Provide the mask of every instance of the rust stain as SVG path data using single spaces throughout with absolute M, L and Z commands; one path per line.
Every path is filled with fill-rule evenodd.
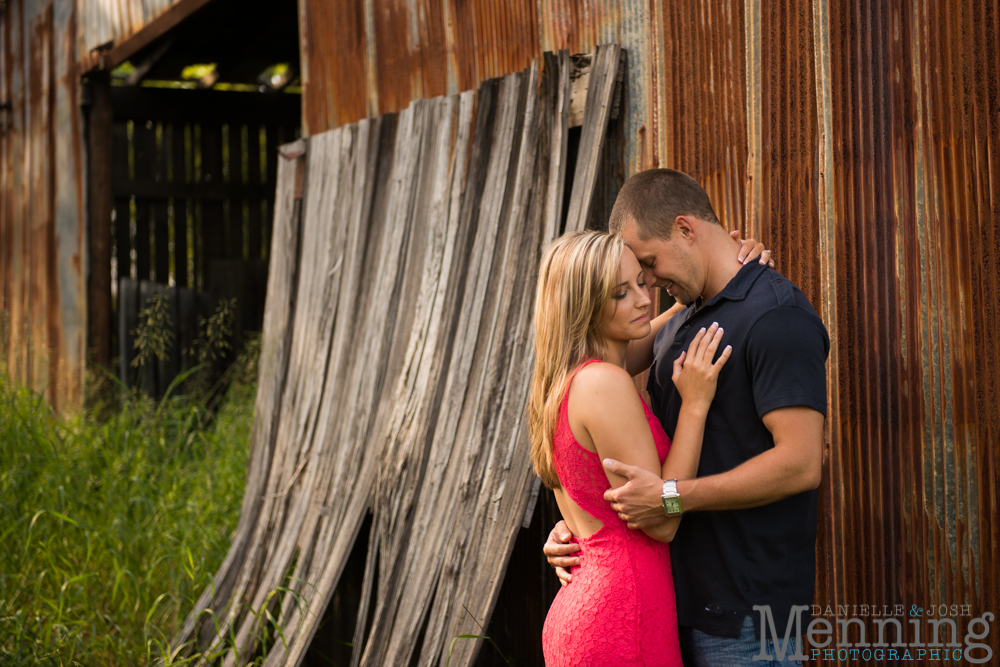
M 80 109 L 77 93 L 76 62 L 77 29 L 73 5 L 12 0 L 4 5 L 2 15 L 2 101 L 9 103 L 2 143 L 2 212 L 0 216 L 0 248 L 3 294 L 0 310 L 4 327 L 6 371 L 17 381 L 43 394 L 57 411 L 74 411 L 82 407 L 85 307 L 83 180 Z

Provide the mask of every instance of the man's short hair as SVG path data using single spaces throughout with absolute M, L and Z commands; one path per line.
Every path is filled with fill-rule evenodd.
M 650 169 L 636 174 L 627 180 L 618 193 L 609 221 L 609 232 L 620 234 L 629 219 L 635 220 L 638 237 L 644 241 L 653 238 L 669 239 L 677 216 L 688 215 L 710 222 L 721 224 L 704 189 L 689 175 L 673 169 Z

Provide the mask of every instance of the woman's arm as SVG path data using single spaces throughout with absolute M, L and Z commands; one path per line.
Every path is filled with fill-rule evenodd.
M 716 363 L 711 363 L 722 337 L 721 328 L 715 325 L 707 332 L 699 332 L 690 345 L 690 358 L 685 352 L 675 363 L 673 377 L 684 400 L 674 440 L 662 468 L 659 464 L 655 445 L 641 402 L 627 373 L 610 364 L 599 364 L 588 367 L 591 371 L 583 377 L 577 377 L 579 395 L 571 397 L 571 407 L 581 418 L 581 422 L 601 459 L 612 458 L 660 474 L 670 473 L 669 479 L 689 479 L 696 476 L 701 450 L 705 419 L 714 394 L 718 374 L 732 351 L 728 345 Z M 663 523 L 644 530 L 651 538 L 667 542 L 672 539 L 680 523 L 680 518 L 666 518 Z M 606 471 L 611 487 L 618 488 L 628 479 Z
M 703 329 L 694 337 L 688 349 L 675 361 L 672 378 L 682 397 L 682 404 L 670 450 L 660 472 L 661 479 L 692 479 L 696 477 L 700 458 L 707 414 L 716 390 L 718 375 L 731 354 L 731 345 L 725 348 L 717 361 L 713 361 L 724 332 L 716 323 L 707 330 Z M 655 539 L 666 542 L 671 541 L 680 525 L 682 517 L 663 517 L 663 521 L 643 531 Z
M 672 307 L 652 320 L 650 333 L 644 338 L 629 342 L 626 353 L 625 366 L 630 375 L 634 376 L 649 368 L 653 360 L 653 347 L 656 336 L 669 319 L 686 307 L 680 303 L 675 303 Z

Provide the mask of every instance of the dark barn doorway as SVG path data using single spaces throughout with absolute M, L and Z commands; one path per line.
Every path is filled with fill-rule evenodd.
M 91 251 L 92 267 L 109 267 L 106 284 L 89 285 L 91 307 L 90 348 L 91 360 L 105 367 L 115 366 L 122 381 L 131 387 L 139 383 L 150 396 L 161 397 L 176 375 L 198 363 L 192 348 L 200 332 L 200 322 L 215 313 L 221 303 L 231 304 L 232 349 L 215 364 L 224 368 L 248 332 L 260 331 L 263 315 L 278 146 L 300 135 L 301 103 L 297 6 L 295 0 L 212 0 L 114 67 L 90 74 Z M 133 334 L 142 311 L 156 294 L 164 300 L 174 338 L 168 358 L 139 369 L 131 365 L 136 353 Z

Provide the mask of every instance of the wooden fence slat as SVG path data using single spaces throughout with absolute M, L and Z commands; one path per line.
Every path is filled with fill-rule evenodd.
M 231 258 L 244 258 L 244 198 L 229 198 L 229 240 L 227 256 Z M 241 125 L 230 122 L 227 126 L 228 154 L 228 183 L 244 185 L 243 172 L 243 150 L 241 136 Z
M 275 448 L 261 512 L 271 520 L 273 527 L 266 535 L 257 528 L 247 557 L 252 565 L 259 554 L 263 568 L 244 568 L 237 580 L 235 598 L 246 600 L 252 610 L 260 610 L 276 587 L 281 584 L 294 551 L 295 540 L 284 540 L 288 521 L 297 522 L 295 499 L 299 496 L 293 487 L 301 470 L 302 443 L 308 443 L 316 422 L 328 360 L 329 341 L 335 320 L 326 299 L 339 291 L 341 273 L 333 270 L 342 253 L 344 233 L 343 225 L 329 225 L 330 214 L 350 203 L 350 193 L 339 188 L 344 155 L 350 152 L 355 128 L 346 129 L 311 139 L 309 150 L 308 189 L 312 196 L 305 200 L 300 275 L 294 326 L 295 331 L 288 372 L 288 396 L 284 397 L 286 417 L 279 424 Z M 241 609 L 231 609 L 220 637 L 225 637 L 232 626 L 240 652 L 256 643 L 257 618 Z M 233 664 L 232 657 L 223 664 Z
M 150 217 L 150 201 L 146 199 L 135 199 L 135 224 L 136 228 L 133 243 L 137 273 L 137 278 L 141 280 L 150 280 L 152 265 Z M 155 159 L 155 131 L 151 122 L 134 122 L 133 127 L 133 136 L 132 140 L 134 172 L 133 176 L 137 180 L 153 180 L 153 166 Z
M 135 211 L 134 215 L 135 225 L 135 232 L 133 240 L 133 246 L 135 254 L 136 277 L 140 280 L 149 280 L 151 276 L 151 251 L 150 216 L 150 201 L 145 199 L 137 199 L 135 203 Z
M 138 282 L 129 278 L 122 278 L 119 282 L 118 305 L 120 377 L 126 386 L 132 386 L 136 383 L 137 373 L 131 362 L 135 358 L 134 339 L 135 322 L 138 318 L 139 304 L 139 287 Z
M 174 248 L 173 259 L 175 284 L 179 287 L 185 287 L 189 286 L 187 233 L 188 227 L 188 204 L 187 199 L 175 196 L 172 200 L 173 212 Z M 171 177 L 170 182 L 174 184 L 181 184 L 186 182 L 187 169 L 187 154 L 185 144 L 185 129 L 183 124 L 172 124 L 164 134 L 169 137 L 169 145 L 171 164 Z
M 157 388 L 158 369 L 155 359 L 145 363 L 137 369 L 138 375 L 137 384 L 147 396 L 158 397 Z M 142 313 L 149 305 L 149 300 L 158 294 L 158 285 L 148 280 L 140 280 L 138 290 L 138 321 L 142 322 Z
M 209 259 L 226 256 L 226 239 L 223 201 L 204 199 L 200 202 L 201 216 L 200 224 L 201 228 L 202 272 L 206 266 Z M 200 125 L 201 151 L 201 183 L 223 185 L 222 162 L 222 147 L 221 124 L 205 123 Z M 211 286 L 206 284 L 205 288 L 209 290 Z
M 477 93 L 416 102 L 403 112 L 313 136 L 309 140 L 297 282 L 284 300 L 295 303 L 283 336 L 285 371 L 265 371 L 262 357 L 260 401 L 275 408 L 254 431 L 246 500 L 231 552 L 216 577 L 216 596 L 207 590 L 197 608 L 212 609 L 220 625 L 187 623 L 178 640 L 200 636 L 199 647 L 215 651 L 230 643 L 244 657 L 257 651 L 264 608 L 281 626 L 284 640 L 268 649 L 265 666 L 301 664 L 370 508 L 374 511 L 351 665 L 444 664 L 448 638 L 474 629 L 462 606 L 487 623 L 533 484 L 522 417 L 533 363 L 531 325 L 535 276 L 541 251 L 558 231 L 566 172 L 569 58 L 563 53 L 520 73 L 484 83 Z M 601 150 L 600 104 L 591 104 L 580 152 L 590 162 Z M 574 192 L 577 221 L 585 216 L 595 177 L 585 169 Z M 451 665 L 469 665 L 476 657 L 478 641 L 456 645 Z M 265 381 L 265 372 L 281 373 L 281 389 Z M 621 51 L 597 57 L 609 70 Z M 237 665 L 236 653 L 229 650 L 221 664 Z M 277 312 L 269 293 L 267 314 Z
M 154 265 L 156 282 L 167 284 L 170 271 L 170 243 L 171 239 L 168 200 L 164 198 L 159 198 L 152 201 L 151 212 L 151 218 L 154 232 L 155 258 Z M 156 145 L 153 178 L 157 183 L 168 183 L 168 164 L 170 149 L 166 129 L 161 125 L 156 125 L 153 132 L 160 131 L 161 142 Z
M 248 223 L 248 257 L 256 259 L 262 258 L 262 233 L 261 198 L 249 198 L 248 203 L 249 212 Z M 257 185 L 261 184 L 259 127 L 251 124 L 247 129 L 247 163 L 248 185 Z
M 546 95 L 552 101 L 547 104 L 554 105 L 549 125 L 548 144 L 550 152 L 549 171 L 547 179 L 544 238 L 551 240 L 558 236 L 562 219 L 567 163 L 570 107 L 570 58 L 567 50 L 560 50 L 558 54 L 546 53 L 545 58 L 547 76 L 545 77 Z
M 214 614 L 222 614 L 227 604 L 237 576 L 244 566 L 249 541 L 254 531 L 262 504 L 263 490 L 269 475 L 282 403 L 294 330 L 292 324 L 296 310 L 295 294 L 298 282 L 301 224 L 301 200 L 295 197 L 296 176 L 306 169 L 306 141 L 285 148 L 290 157 L 279 162 L 276 187 L 278 206 L 275 213 L 274 235 L 261 346 L 258 387 L 251 438 L 247 478 L 240 517 L 229 552 L 217 572 L 213 583 L 202 595 L 173 642 L 176 647 L 200 636 L 207 625 L 207 616 L 199 615 L 202 609 L 211 609 Z M 183 305 L 193 292 L 182 289 L 180 297 Z M 197 626 L 199 618 L 203 626 L 200 630 Z M 182 306 L 182 312 L 190 312 Z
M 593 198 L 604 141 L 613 107 L 613 100 L 622 53 L 621 47 L 615 43 L 597 46 L 594 55 L 581 136 L 567 218 L 566 232 L 585 229 L 589 223 L 593 204 Z

